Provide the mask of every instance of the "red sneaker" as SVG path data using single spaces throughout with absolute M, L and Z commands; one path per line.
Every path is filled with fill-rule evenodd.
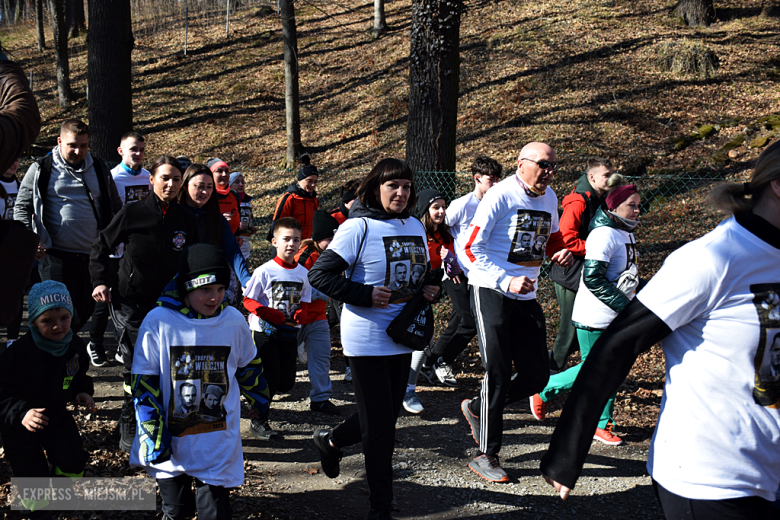
M 534 418 L 540 421 L 544 420 L 546 417 L 546 412 L 547 404 L 540 398 L 539 394 L 535 394 L 529 397 L 530 405 L 531 412 Z
M 597 440 L 607 445 L 613 446 L 617 446 L 623 444 L 623 440 L 611 432 L 613 426 L 612 423 L 608 424 L 606 429 L 597 428 L 595 433 L 593 439 Z

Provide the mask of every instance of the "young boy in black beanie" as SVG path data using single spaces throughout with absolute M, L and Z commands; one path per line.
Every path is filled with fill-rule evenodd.
M 179 256 L 179 274 L 166 287 L 155 308 L 145 317 L 139 332 L 132 370 L 132 391 L 135 402 L 138 430 L 131 450 L 130 465 L 144 467 L 151 476 L 157 479 L 164 514 L 173 519 L 188 517 L 197 508 L 198 518 L 210 519 L 232 518 L 228 489 L 243 485 L 244 473 L 240 429 L 240 395 L 244 395 L 252 409 L 250 416 L 266 415 L 269 398 L 263 370 L 243 315 L 224 301 L 226 287 L 230 279 L 230 270 L 223 250 L 214 244 L 203 243 L 189 246 Z

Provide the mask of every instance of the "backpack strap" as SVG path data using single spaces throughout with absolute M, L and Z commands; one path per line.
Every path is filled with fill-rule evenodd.
M 313 244 L 310 244 L 304 251 L 300 256 L 297 262 L 298 262 L 299 265 L 303 265 L 307 262 L 315 248 Z

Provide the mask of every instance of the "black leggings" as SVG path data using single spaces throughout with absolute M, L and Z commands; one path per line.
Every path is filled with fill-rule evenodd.
M 278 393 L 287 393 L 294 387 L 297 365 L 297 344 L 295 340 L 287 341 L 271 338 L 263 332 L 253 331 L 253 339 L 257 350 L 257 354 L 262 361 L 264 373 L 271 399 Z
M 392 456 L 394 449 L 395 425 L 401 409 L 410 367 L 412 353 L 386 356 L 362 356 L 350 358 L 355 396 L 358 412 L 339 425 L 332 431 L 330 439 L 335 446 L 341 448 L 362 442 L 365 459 L 366 475 L 370 491 L 371 508 L 378 511 L 386 511 L 392 508 L 393 490 Z
M 167 479 L 157 479 L 158 486 L 162 502 L 162 510 L 166 517 L 175 520 L 190 518 L 196 510 L 199 519 L 206 520 L 228 520 L 233 517 L 229 498 L 230 490 L 221 486 L 215 486 L 206 484 L 201 481 L 186 474 Z M 195 493 L 193 493 L 192 487 L 193 481 L 195 485 Z
M 653 480 L 653 485 L 656 496 L 661 504 L 666 520 L 767 520 L 780 518 L 780 510 L 774 508 L 773 503 L 757 496 L 744 497 L 720 500 L 697 500 L 684 498 L 669 491 Z

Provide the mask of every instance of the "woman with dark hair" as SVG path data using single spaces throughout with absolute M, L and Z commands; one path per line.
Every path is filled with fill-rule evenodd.
M 224 251 L 233 271 L 244 288 L 251 277 L 245 259 L 227 220 L 223 216 L 215 189 L 213 174 L 209 168 L 202 164 L 194 163 L 188 167 L 183 176 L 182 187 L 178 197 L 180 204 L 196 217 L 201 242 L 206 242 L 221 246 Z M 229 302 L 236 303 L 238 295 L 238 286 L 231 275 L 231 285 L 226 292 L 226 296 Z
M 314 434 L 314 442 L 320 452 L 323 470 L 330 479 L 338 476 L 342 448 L 362 441 L 371 501 L 370 519 L 389 519 L 392 508 L 392 458 L 396 420 L 401 408 L 410 366 L 411 350 L 393 341 L 385 332 L 389 324 L 419 290 L 431 302 L 439 293 L 439 287 L 424 285 L 422 278 L 416 283 L 407 277 L 419 264 L 427 269 L 428 255 L 426 232 L 421 222 L 409 214 L 416 201 L 412 171 L 403 160 L 383 158 L 370 172 L 357 190 L 357 199 L 350 209 L 349 219 L 340 226 L 328 249 L 324 251 L 308 274 L 312 286 L 323 293 L 344 302 L 341 325 L 344 354 L 349 357 L 358 412 L 334 429 L 318 428 Z
M 198 242 L 198 229 L 196 219 L 176 202 L 182 183 L 182 177 L 178 160 L 164 154 L 156 160 L 150 169 L 152 193 L 142 201 L 125 205 L 101 233 L 93 245 L 90 257 L 90 270 L 94 289 L 92 296 L 98 302 L 111 302 L 111 315 L 119 337 L 117 359 L 124 363 L 125 399 L 120 420 L 120 449 L 129 452 L 135 433 L 135 419 L 133 402 L 129 391 L 133 354 L 139 328 L 144 318 L 154 307 L 165 286 L 177 272 L 179 254 L 187 246 Z M 109 258 L 120 244 L 124 244 L 124 253 L 119 263 L 118 286 L 109 288 L 111 273 Z
M 743 184 L 724 184 L 714 189 L 709 198 L 716 208 L 733 214 L 708 234 L 676 250 L 666 260 L 660 270 L 614 320 L 593 347 L 576 380 L 541 465 L 544 476 L 565 500 L 580 475 L 599 417 L 610 396 L 624 380 L 637 357 L 661 340 L 666 360 L 666 386 L 647 464 L 656 494 L 667 519 L 770 519 L 780 479 L 780 382 L 760 377 L 763 368 L 771 362 L 771 340 L 780 327 L 780 144 L 776 141 L 759 156 L 751 181 Z

